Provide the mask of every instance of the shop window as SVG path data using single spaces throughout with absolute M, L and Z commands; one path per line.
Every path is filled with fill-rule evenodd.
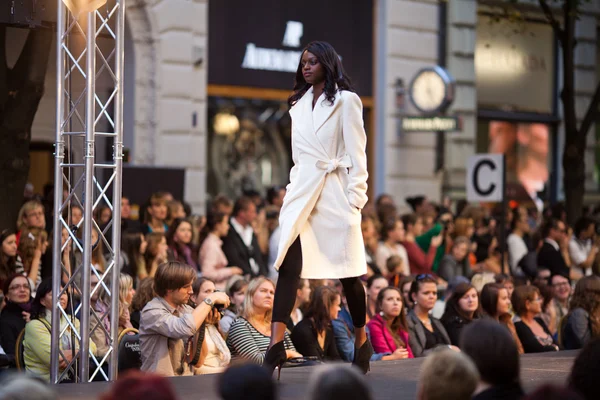
M 291 163 L 291 123 L 287 103 L 283 101 L 242 99 L 209 97 L 208 114 L 208 168 L 207 191 L 212 196 L 222 193 L 235 199 L 247 191 L 256 191 L 263 195 L 271 185 L 287 185 Z
M 478 153 L 501 153 L 506 155 L 507 196 L 511 200 L 523 203 L 533 202 L 540 208 L 541 202 L 548 199 L 549 187 L 550 164 L 551 126 L 543 123 L 532 123 L 491 120 L 480 120 L 478 121 L 477 144 Z

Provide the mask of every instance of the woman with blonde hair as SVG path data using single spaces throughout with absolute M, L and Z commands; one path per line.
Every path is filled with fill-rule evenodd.
M 273 309 L 273 302 L 275 290 L 275 285 L 269 278 L 259 277 L 250 281 L 244 301 L 242 314 L 230 327 L 227 343 L 233 357 L 246 359 L 259 364 L 263 363 L 269 345 L 271 333 L 271 320 Z M 287 359 L 301 356 L 296 350 L 286 330 L 284 337 L 284 343 Z
M 135 296 L 135 290 L 133 286 L 133 278 L 127 274 L 121 273 L 119 280 L 119 334 L 125 329 L 133 327 L 130 320 L 130 310 L 134 294 Z

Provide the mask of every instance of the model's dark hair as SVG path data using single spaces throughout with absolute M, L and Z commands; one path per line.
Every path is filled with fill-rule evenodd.
M 321 41 L 313 41 L 304 48 L 301 54 L 302 55 L 307 51 L 315 55 L 325 72 L 325 84 L 324 88 L 325 98 L 332 106 L 333 104 L 337 90 L 347 90 L 355 93 L 355 90 L 350 79 L 345 72 L 340 58 L 333 47 L 329 43 Z M 296 74 L 293 93 L 288 99 L 289 106 L 292 106 L 307 92 L 311 85 L 305 81 L 302 71 L 302 59 L 300 59 Z
M 464 328 L 460 338 L 460 349 L 473 360 L 476 365 L 481 377 L 482 381 L 493 386 L 515 383 L 519 381 L 520 366 L 519 353 L 516 345 L 509 331 L 503 326 L 491 320 L 485 319 L 472 322 Z

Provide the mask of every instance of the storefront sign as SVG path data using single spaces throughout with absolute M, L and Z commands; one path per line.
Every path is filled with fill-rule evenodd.
M 306 0 L 302 2 L 283 2 L 279 0 L 222 0 L 209 2 L 209 33 L 208 84 L 266 88 L 289 90 L 293 88 L 295 75 L 304 46 L 317 39 L 329 42 L 343 59 L 344 67 L 361 96 L 372 96 L 373 46 L 373 1 L 345 2 L 330 0 Z
M 554 51 L 554 35 L 551 27 L 547 24 L 523 22 L 513 22 L 503 19 L 497 21 L 485 16 L 479 16 L 477 26 L 477 40 L 475 54 L 476 83 L 478 104 L 480 108 L 500 109 L 510 111 L 534 112 L 549 114 L 553 113 L 555 60 Z
M 401 128 L 402 132 L 422 132 L 441 131 L 452 132 L 461 130 L 460 121 L 458 117 L 439 116 L 437 117 L 402 117 L 401 122 Z

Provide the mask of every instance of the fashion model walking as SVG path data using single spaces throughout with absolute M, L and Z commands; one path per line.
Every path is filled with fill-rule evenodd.
M 287 320 L 293 307 L 299 279 L 341 279 L 356 333 L 354 364 L 360 367 L 365 374 L 368 370 L 372 349 L 365 332 L 366 305 L 364 288 L 359 279 L 367 270 L 361 226 L 361 210 L 367 201 L 367 183 L 366 136 L 363 125 L 361 102 L 344 70 L 338 55 L 330 44 L 316 41 L 308 44 L 302 53 L 296 75 L 294 91 L 288 100 L 292 122 L 292 154 L 294 165 L 290 172 L 290 180 L 280 214 L 281 235 L 275 267 L 280 271 L 275 295 L 271 331 L 271 343 L 264 364 L 272 370 L 286 361 L 286 355 L 283 343 Z

